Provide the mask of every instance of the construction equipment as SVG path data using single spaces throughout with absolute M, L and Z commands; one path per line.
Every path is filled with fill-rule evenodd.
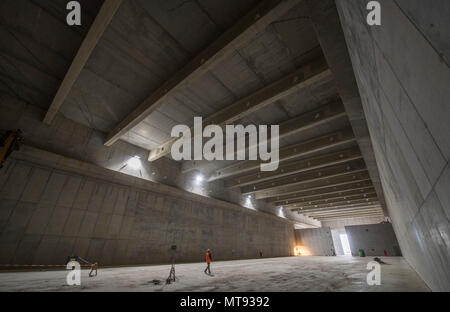
M 82 262 L 86 264 L 90 268 L 89 277 L 92 277 L 97 276 L 98 262 L 92 263 L 78 256 L 69 256 L 67 262 L 68 260 L 68 263 L 73 261 Z
M 0 168 L 2 168 L 4 163 L 13 150 L 19 150 L 20 145 L 23 141 L 23 138 L 22 133 L 20 129 L 15 129 L 17 130 L 10 130 L 5 132 L 1 138 L 0 145 Z
M 172 245 L 171 247 L 172 253 L 172 262 L 171 269 L 169 275 L 169 276 L 166 280 L 166 284 L 169 284 L 176 281 L 175 268 L 175 261 L 176 249 L 176 245 Z

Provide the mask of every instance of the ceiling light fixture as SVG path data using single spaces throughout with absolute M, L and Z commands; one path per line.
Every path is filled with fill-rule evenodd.
M 140 168 L 141 164 L 140 157 L 138 156 L 132 156 L 127 162 L 127 166 L 131 167 L 132 169 L 136 169 Z

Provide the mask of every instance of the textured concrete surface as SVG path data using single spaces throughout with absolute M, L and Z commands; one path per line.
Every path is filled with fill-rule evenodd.
M 66 286 L 66 271 L 0 273 L 0 291 L 145 291 L 224 291 L 229 292 L 252 291 L 272 291 L 276 292 L 295 291 L 330 291 L 334 292 L 347 291 L 355 292 L 392 291 L 429 291 L 426 285 L 401 257 L 390 258 L 386 257 L 381 258 L 388 264 L 381 266 L 381 285 L 369 286 L 366 282 L 367 271 L 366 266 L 371 258 L 333 257 L 289 257 L 285 258 L 259 259 L 234 261 L 215 262 L 211 264 L 212 277 L 203 273 L 205 263 L 180 264 L 176 266 L 176 274 L 179 279 L 176 283 L 168 285 L 154 285 L 150 282 L 155 279 L 165 280 L 169 274 L 170 266 L 155 266 L 112 268 L 99 269 L 97 277 L 89 278 L 86 269 L 81 272 L 81 286 Z
M 194 116 L 208 116 L 267 85 L 290 74 L 301 66 L 323 55 L 310 19 L 305 17 L 306 1 L 294 0 L 294 6 L 289 12 L 266 27 L 261 27 L 256 35 L 242 44 L 236 51 L 166 102 L 112 147 L 104 147 L 105 134 L 165 81 L 255 6 L 257 1 L 200 1 L 156 0 L 152 1 L 132 0 L 123 2 L 110 24 L 102 36 L 52 124 L 47 126 L 40 123 L 50 102 L 102 1 L 82 1 L 82 27 L 69 27 L 65 24 L 66 10 L 64 0 L 41 2 L 24 0 L 14 1 L 2 1 L 0 16 L 3 26 L 0 32 L 0 41 L 4 44 L 1 53 L 8 57 L 0 59 L 0 130 L 18 128 L 23 130 L 27 144 L 52 152 L 145 179 L 178 187 L 186 191 L 227 201 L 277 215 L 273 206 L 259 200 L 252 200 L 249 206 L 239 190 L 225 188 L 223 181 L 195 184 L 195 176 L 201 172 L 206 178 L 209 171 L 225 166 L 227 161 L 207 162 L 207 167 L 194 162 L 184 162 L 196 168 L 187 174 L 180 172 L 181 164 L 166 158 L 151 163 L 147 163 L 148 150 L 167 139 L 174 124 L 192 124 Z M 238 121 L 243 124 L 278 124 L 339 98 L 331 76 L 278 100 Z M 342 116 L 334 120 L 285 137 L 279 142 L 282 147 L 349 126 L 348 117 Z M 127 160 L 136 155 L 141 158 L 141 169 L 134 169 L 126 165 Z M 301 222 L 317 223 L 305 217 L 285 212 L 287 218 Z M 356 142 L 348 142 L 350 146 L 340 146 L 339 148 L 356 146 Z
M 320 54 L 320 48 L 314 35 L 308 32 L 309 22 L 294 19 L 290 24 L 304 29 L 302 42 L 290 39 L 283 24 L 272 24 L 270 31 L 238 53 L 233 54 L 227 62 L 199 81 L 193 90 L 188 90 L 149 117 L 143 125 L 124 139 L 130 142 L 120 141 L 110 147 L 103 146 L 106 132 L 144 98 L 181 67 L 189 59 L 253 7 L 257 1 L 231 1 L 208 4 L 197 2 L 180 4 L 176 1 L 154 1 L 130 0 L 122 5 L 91 56 L 58 115 L 50 126 L 42 124 L 43 117 L 103 1 L 81 1 L 82 26 L 70 27 L 66 24 L 66 0 L 48 1 L 8 0 L 0 2 L 0 17 L 2 24 L 0 31 L 1 54 L 0 63 L 0 130 L 21 128 L 28 144 L 52 152 L 145 179 L 178 187 L 193 193 L 209 196 L 243 205 L 245 201 L 238 191 L 224 189 L 222 181 L 195 185 L 195 173 L 182 175 L 179 170 L 180 164 L 165 158 L 153 163 L 146 162 L 150 145 L 149 134 L 158 142 L 169 135 L 172 125 L 194 120 L 190 116 L 208 114 L 263 85 L 266 79 L 271 81 L 284 74 L 291 68 Z M 133 169 L 125 164 L 132 156 L 138 156 L 143 160 L 141 169 Z M 273 208 L 255 200 L 251 207 L 274 213 Z M 273 65 L 281 55 L 288 58 L 283 71 Z M 259 78 L 246 64 L 253 64 L 264 69 Z M 287 47 L 303 57 L 295 60 L 293 65 Z M 323 86 L 319 85 L 312 98 L 321 98 Z M 225 75 L 229 68 L 235 68 L 241 75 Z M 144 141 L 148 143 L 144 148 L 132 145 Z M 279 31 L 288 43 L 279 43 Z M 299 14 L 303 7 L 297 7 L 291 14 Z M 273 48 L 265 49 L 265 44 L 270 44 Z M 262 55 L 258 52 L 263 49 L 268 51 Z
M 20 128 L 24 133 L 26 144 L 50 152 L 58 154 L 58 156 L 42 156 L 41 158 L 47 157 L 61 159 L 71 159 L 75 162 L 93 164 L 99 167 L 95 172 L 101 171 L 103 167 L 125 175 L 177 187 L 192 193 L 224 200 L 277 215 L 277 210 L 262 201 L 254 200 L 248 205 L 245 198 L 241 195 L 238 189 L 225 189 L 222 181 L 196 184 L 195 177 L 199 172 L 193 172 L 186 174 L 181 174 L 179 164 L 167 158 L 162 158 L 155 162 L 147 162 L 148 151 L 123 141 L 119 141 L 111 147 L 105 147 L 103 144 L 106 134 L 77 123 L 58 114 L 50 127 L 40 122 L 45 114 L 45 110 L 22 101 L 0 91 L 0 129 L 11 129 Z M 141 167 L 136 169 L 127 166 L 127 161 L 133 156 L 139 156 L 141 160 Z M 289 214 L 289 218 L 303 222 L 310 222 L 317 223 L 305 217 L 294 214 Z M 49 167 L 56 164 L 48 163 Z
M 344 252 L 342 244 L 340 237 L 341 234 L 346 234 L 345 229 L 331 229 L 331 232 L 333 243 L 335 250 L 337 256 L 343 256 L 344 254 Z
M 337 5 L 348 45 L 364 108 L 387 202 L 389 214 L 404 257 L 433 290 L 450 290 L 450 199 L 448 191 L 450 187 L 450 122 L 450 107 L 447 102 L 450 97 L 450 70 L 446 57 L 445 42 L 449 42 L 448 31 L 450 24 L 448 17 L 450 6 L 449 1 L 433 1 L 433 5 L 426 5 L 417 1 L 380 1 L 382 8 L 382 26 L 370 27 L 365 23 L 367 13 L 364 0 L 353 2 L 338 0 Z
M 0 263 L 61 263 L 72 253 L 103 264 L 163 263 L 169 260 L 168 246 L 178 244 L 181 261 L 199 261 L 205 248 L 214 248 L 216 259 L 253 258 L 261 249 L 266 257 L 291 255 L 295 242 L 293 223 L 280 217 L 284 212 L 252 199 L 248 205 L 239 191 L 225 189 L 222 181 L 196 184 L 194 178 L 204 167 L 183 175 L 180 164 L 165 158 L 153 163 L 146 162 L 148 149 L 165 140 L 174 123 L 189 123 L 194 115 L 208 115 L 284 75 L 321 54 L 321 45 L 335 77 L 277 102 L 240 122 L 257 124 L 279 123 L 341 96 L 375 186 L 382 184 L 393 225 L 405 257 L 433 290 L 450 290 L 449 196 L 450 176 L 450 113 L 448 104 L 450 79 L 448 56 L 449 3 L 439 0 L 426 8 L 416 0 L 383 1 L 382 27 L 367 27 L 365 1 L 336 0 L 359 89 L 359 96 L 334 1 L 303 1 L 280 20 L 273 23 L 226 60 L 158 110 L 111 148 L 103 146 L 106 132 L 156 88 L 254 5 L 255 1 L 231 0 L 210 5 L 197 1 L 130 0 L 123 5 L 103 37 L 51 126 L 41 124 L 45 111 L 98 9 L 100 1 L 82 1 L 83 27 L 68 27 L 65 23 L 65 0 L 47 1 L 7 0 L 0 3 L 0 44 L 0 129 L 22 128 L 27 145 L 21 153 L 14 153 L 0 172 Z M 346 117 L 282 140 L 284 146 L 350 125 Z M 135 154 L 143 159 L 141 168 L 133 169 L 125 164 Z M 336 227 L 370 220 L 361 218 L 329 223 Z M 307 223 L 311 220 L 285 211 L 285 217 Z M 327 27 L 320 27 L 321 21 L 330 22 Z
M 384 221 L 384 217 L 354 217 L 350 218 L 346 218 L 334 220 L 324 221 L 322 221 L 322 226 L 325 227 L 329 227 L 332 229 L 344 229 L 345 226 L 353 225 L 374 224 L 380 223 Z
M 259 257 L 259 250 L 267 257 L 292 255 L 294 244 L 294 225 L 289 220 L 229 203 L 191 193 L 172 187 L 134 177 L 49 153 L 32 150 L 24 148 L 23 152 L 15 154 L 0 172 L 0 245 L 2 249 L 0 256 L 0 264 L 63 264 L 67 256 L 74 254 L 103 265 L 165 263 L 170 262 L 170 245 L 177 244 L 180 261 L 200 261 L 206 248 L 215 249 L 215 259 L 238 259 Z
M 180 173 L 180 164 L 167 158 L 162 158 L 155 162 L 147 162 L 148 151 L 121 140 L 109 148 L 103 145 L 106 135 L 99 131 L 73 121 L 60 114 L 56 115 L 55 119 L 49 127 L 41 122 L 45 114 L 45 110 L 14 97 L 0 90 L 0 129 L 21 129 L 24 134 L 26 144 L 50 152 L 58 154 L 58 159 L 66 157 L 78 161 L 96 165 L 101 168 L 105 168 L 135 177 L 150 181 L 177 187 L 192 193 L 215 198 L 273 214 L 278 216 L 278 210 L 263 201 L 252 199 L 249 203 L 238 189 L 225 189 L 223 181 L 216 181 L 208 183 L 196 183 L 195 177 L 200 171 L 194 171 L 184 174 Z M 287 212 L 286 217 L 301 223 L 310 223 L 316 226 L 321 226 L 319 222 L 303 216 Z M 141 158 L 141 168 L 134 169 L 127 165 L 127 161 L 135 155 Z M 50 167 L 55 165 L 49 162 Z
M 365 115 L 354 73 L 352 69 L 351 62 L 341 25 L 339 16 L 336 7 L 335 0 L 323 0 L 319 1 L 311 0 L 306 0 L 308 11 L 326 59 L 335 78 L 336 87 L 344 105 L 351 125 L 368 170 L 379 201 L 383 209 L 385 215 L 388 215 L 386 208 L 384 193 L 381 185 L 379 169 L 378 169 Z M 360 1 L 361 4 L 368 2 Z
M 368 256 L 401 256 L 401 253 L 399 245 L 391 223 L 384 223 L 382 224 L 348 226 L 344 227 L 347 234 L 351 250 L 353 256 L 358 256 L 359 249 L 363 249 L 367 257 Z
M 1 22 L 0 37 L 1 54 L 0 61 L 1 72 L 0 77 L 0 90 L 43 109 L 47 109 L 74 57 L 84 37 L 87 33 L 102 4 L 101 0 L 80 0 L 82 20 L 82 25 L 74 27 L 69 27 L 66 22 L 67 9 L 66 9 L 67 1 L 63 0 L 48 1 L 6 0 L 0 2 L 0 18 Z
M 330 228 L 322 227 L 323 228 L 311 229 L 303 229 L 295 230 L 295 234 L 296 240 L 297 245 L 304 246 L 308 252 L 310 256 L 331 256 L 336 254 L 331 233 Z
M 435 0 L 426 2 L 419 0 L 396 0 L 397 5 L 405 12 L 420 32 L 429 40 L 436 52 L 442 56 L 449 67 L 450 63 L 450 28 L 444 26 L 448 24 L 448 17 L 450 14 L 450 8 L 446 0 Z

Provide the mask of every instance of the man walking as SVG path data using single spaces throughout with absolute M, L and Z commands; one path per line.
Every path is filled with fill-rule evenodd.
M 212 257 L 210 249 L 207 249 L 205 261 L 206 261 L 207 265 L 206 269 L 204 271 L 205 274 L 211 275 L 210 266 L 211 260 L 212 262 Z

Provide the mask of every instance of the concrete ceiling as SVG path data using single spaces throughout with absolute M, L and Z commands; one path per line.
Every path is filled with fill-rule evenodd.
M 254 6 L 255 1 L 143 1 L 134 0 L 123 2 L 92 54 L 60 111 L 67 117 L 107 133 L 150 94 L 173 75 L 181 67 Z M 321 55 L 321 50 L 310 21 L 304 17 L 305 8 L 303 2 L 300 2 L 279 20 L 271 24 L 254 38 L 237 49 L 227 58 L 191 84 L 176 93 L 120 139 L 150 150 L 169 139 L 172 126 L 179 124 L 193 125 L 193 116 L 208 116 L 239 99 L 292 72 L 300 66 Z M 286 117 L 292 117 L 335 94 L 329 86 L 332 82 L 326 81 L 316 86 L 285 99 L 261 112 L 257 112 L 246 121 L 259 123 L 269 116 L 277 117 L 273 122 L 278 122 Z
M 275 4 L 275 8 L 268 11 L 267 17 L 277 9 L 278 1 L 234 0 L 223 1 L 209 0 L 130 0 L 123 1 L 84 65 L 59 110 L 65 117 L 109 134 L 137 108 L 192 60 L 220 37 L 225 32 L 239 23 L 244 16 L 260 3 Z M 154 150 L 169 140 L 172 127 L 178 124 L 192 126 L 194 116 L 208 117 L 286 77 L 304 67 L 303 78 L 311 72 L 311 64 L 324 57 L 304 0 L 289 0 L 289 9 L 235 47 L 224 57 L 195 79 L 186 78 L 183 85 L 172 92 L 154 109 L 128 130 L 121 133 L 120 139 L 148 150 Z M 282 157 L 281 167 L 290 169 L 262 182 L 249 180 L 248 186 L 241 186 L 241 190 L 256 197 L 259 183 L 271 191 L 270 184 L 280 180 L 295 195 L 296 188 L 304 193 L 291 198 L 297 200 L 320 193 L 331 201 L 319 211 L 307 215 L 320 219 L 328 216 L 322 211 L 330 209 L 330 216 L 343 215 L 381 213 L 376 196 L 367 207 L 352 206 L 334 195 L 340 188 L 351 193 L 362 187 L 352 183 L 357 180 L 347 173 L 364 175 L 365 165 L 361 159 L 355 171 L 346 169 L 354 159 L 336 161 L 331 154 L 357 147 L 356 140 L 332 135 L 337 131 L 351 128 L 338 94 L 332 74 L 328 74 L 297 87 L 294 91 L 236 119 L 235 123 L 250 124 L 287 124 L 288 130 L 280 142 L 281 152 L 290 156 Z M 11 83 L 21 82 L 20 95 L 30 102 L 47 109 L 83 39 L 89 37 L 88 31 L 102 5 L 102 1 L 81 1 L 83 9 L 83 26 L 75 31 L 70 27 L 58 27 L 53 38 L 43 38 L 52 47 L 52 40 L 66 42 L 48 56 L 43 67 L 53 74 L 31 73 L 24 60 L 30 60 L 15 37 L 32 45 L 33 53 L 44 53 L 32 37 L 34 23 L 25 23 L 30 29 L 21 29 L 21 24 L 9 16 L 2 16 L 1 39 L 9 38 L 13 48 L 0 50 L 3 55 L 0 65 L 4 67 L 18 67 L 20 75 L 2 76 L 3 89 L 11 93 Z M 257 173 L 259 169 L 243 170 L 235 166 L 247 166 L 249 162 L 197 162 L 185 161 L 182 167 L 185 172 L 195 169 L 228 185 L 231 180 Z M 32 19 L 46 19 L 39 13 L 58 14 L 65 11 L 65 1 L 19 1 L 18 9 L 27 6 Z M 281 205 L 277 191 L 261 198 L 273 204 Z M 56 26 L 40 22 L 39 31 L 48 31 Z M 225 178 L 217 173 L 228 168 L 231 173 Z M 28 74 L 35 78 L 32 85 L 24 77 Z M 359 177 L 360 183 L 370 182 L 370 178 Z M 292 184 L 288 181 L 295 176 L 301 180 Z M 287 209 L 297 210 L 296 206 L 285 205 Z M 319 121 L 312 118 L 315 114 L 320 114 Z M 369 184 L 367 190 L 366 195 L 372 195 Z M 337 108 L 327 109 L 331 102 Z M 308 169 L 309 162 L 318 164 Z

